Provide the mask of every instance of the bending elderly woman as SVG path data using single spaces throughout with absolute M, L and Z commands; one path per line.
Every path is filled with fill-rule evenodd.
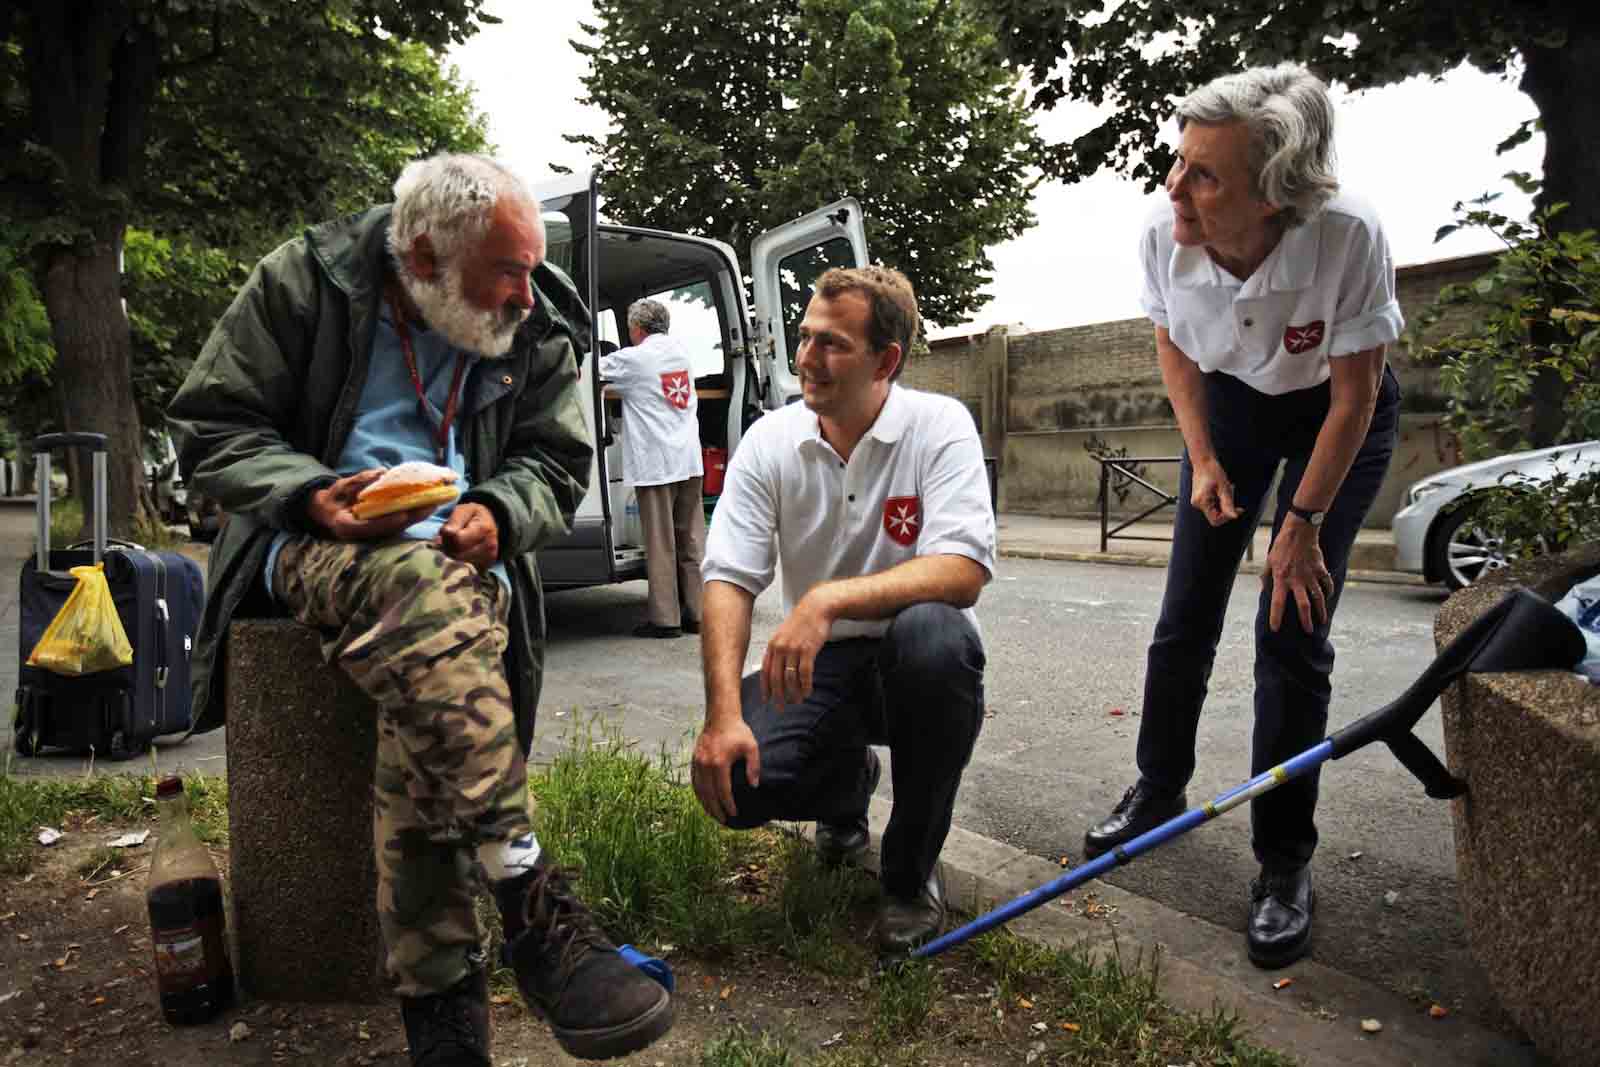
M 1384 480 L 1396 438 L 1399 392 L 1384 353 L 1403 328 L 1387 242 L 1370 206 L 1340 191 L 1333 165 L 1333 111 L 1324 85 L 1303 68 L 1287 64 L 1218 78 L 1179 105 L 1180 151 L 1166 182 L 1168 198 L 1142 229 L 1143 306 L 1154 323 L 1160 370 L 1185 443 L 1173 548 L 1159 621 L 1149 650 L 1137 760 L 1139 777 L 1107 818 L 1087 832 L 1084 851 L 1091 857 L 1116 847 L 1184 809 L 1184 790 L 1194 770 L 1197 726 L 1233 580 L 1263 508 L 1272 507 L 1272 540 L 1256 617 L 1253 773 L 1262 772 L 1318 742 L 1325 734 L 1334 652 L 1328 638 L 1353 541 Z M 1316 772 L 1252 801 L 1252 841 L 1261 874 L 1252 885 L 1247 935 L 1249 957 L 1260 967 L 1287 966 L 1309 949 L 1314 898 L 1308 864 L 1316 844 Z M 1267 495 L 1280 462 L 1285 467 L 1275 500 Z

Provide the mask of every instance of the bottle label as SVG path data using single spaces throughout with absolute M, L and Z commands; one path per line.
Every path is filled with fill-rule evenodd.
M 163 988 L 170 992 L 177 992 L 206 984 L 219 978 L 224 968 L 222 964 L 225 954 L 222 915 L 211 915 L 190 924 L 153 930 L 152 939 L 156 972 Z

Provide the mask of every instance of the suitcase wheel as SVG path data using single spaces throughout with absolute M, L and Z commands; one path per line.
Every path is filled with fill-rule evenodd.
M 14 721 L 14 749 L 18 754 L 28 757 L 37 755 L 39 748 L 39 736 L 32 720 L 32 716 L 23 706 L 18 705 Z

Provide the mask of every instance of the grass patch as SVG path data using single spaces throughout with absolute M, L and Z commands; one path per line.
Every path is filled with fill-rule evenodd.
M 1190 1061 L 1222 1067 L 1292 1067 L 1292 1059 L 1247 1040 L 1236 1016 L 1223 1011 L 1201 1014 L 1177 1011 L 1165 1002 L 1159 992 L 1159 954 L 1146 961 L 1140 953 L 1129 963 L 1118 950 L 1098 957 L 1081 947 L 1056 948 L 1028 941 L 1002 929 L 985 934 L 974 940 L 974 953 L 994 977 L 997 1003 L 1004 1010 L 1026 1000 L 1038 1018 L 1053 1027 L 1067 1026 L 1076 1037 L 1067 1056 L 1056 1062 L 1077 1067 L 1110 1063 L 1153 1067 Z
M 701 1067 L 801 1067 L 806 1062 L 797 1057 L 782 1038 L 770 1033 L 754 1034 L 740 1024 L 730 1032 L 707 1043 L 700 1061 Z
M 31 870 L 41 851 L 34 838 L 41 825 L 64 829 L 96 820 L 111 822 L 153 822 L 155 815 L 154 799 L 156 776 L 111 775 L 65 779 L 20 778 L 9 774 L 9 754 L 0 777 L 0 874 L 23 874 Z M 221 778 L 189 775 L 184 783 L 198 837 L 209 843 L 224 843 L 227 838 L 227 783 Z
M 782 995 L 832 1011 L 840 998 L 853 1005 L 851 1019 L 822 1047 L 787 1030 L 789 1022 L 726 1024 L 700 1050 L 700 1067 L 903 1067 L 948 1059 L 951 1049 L 970 1049 L 975 1064 L 1036 1062 L 1039 1067 L 1153 1067 L 1192 1063 L 1200 1067 L 1288 1067 L 1292 1059 L 1250 1042 L 1237 1018 L 1225 1012 L 1191 1013 L 1175 1010 L 1159 996 L 1160 958 L 1043 946 L 999 929 L 935 959 L 877 971 L 866 930 L 876 896 L 876 880 L 857 872 L 824 868 L 810 845 L 782 832 L 730 832 L 706 817 L 683 778 L 683 767 L 664 754 L 650 758 L 611 730 L 597 736 L 592 722 L 576 724 L 563 754 L 531 779 L 536 831 L 555 860 L 578 867 L 579 892 L 614 937 L 673 960 L 689 955 L 689 974 L 707 960 L 718 960 L 718 973 L 740 973 L 753 994 L 756 970 L 782 971 Z M 22 780 L 0 772 L 0 874 L 25 872 L 42 851 L 32 839 L 41 824 L 73 829 L 153 821 L 155 775 Z M 226 784 L 217 778 L 189 777 L 185 783 L 199 833 L 210 842 L 226 839 Z M 486 898 L 478 912 L 498 968 L 499 919 Z M 490 977 L 494 996 L 519 1001 L 511 971 L 497 968 Z M 106 862 L 108 849 L 95 849 L 82 866 Z

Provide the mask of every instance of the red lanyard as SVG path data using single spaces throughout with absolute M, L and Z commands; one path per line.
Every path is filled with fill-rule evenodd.
M 412 345 L 408 326 L 405 320 L 395 288 L 391 284 L 386 289 L 395 328 L 417 398 L 419 412 L 425 424 L 432 421 Z M 466 352 L 458 352 L 449 394 L 436 435 L 436 457 L 439 464 L 445 464 L 450 428 L 457 410 L 458 396 L 467 361 Z

